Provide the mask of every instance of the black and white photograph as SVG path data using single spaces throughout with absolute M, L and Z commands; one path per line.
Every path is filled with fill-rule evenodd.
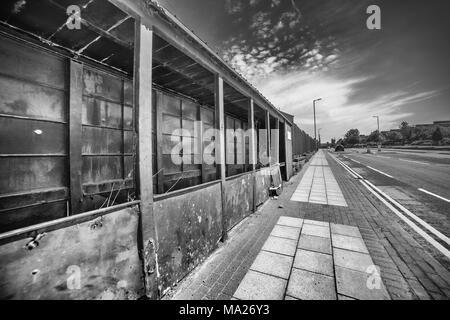
M 0 300 L 139 301 L 180 318 L 272 317 L 285 307 L 296 311 L 305 301 L 362 300 L 427 300 L 450 300 L 450 1 L 439 0 L 2 0 L 0 6 Z

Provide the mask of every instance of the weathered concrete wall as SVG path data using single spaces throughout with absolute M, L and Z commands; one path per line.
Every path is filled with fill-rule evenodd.
M 258 206 L 264 203 L 269 197 L 269 189 L 271 185 L 271 181 L 270 172 L 268 169 L 263 169 L 255 173 L 255 198 L 256 202 L 255 205 Z
M 157 253 L 159 277 L 159 287 L 161 294 L 183 278 L 206 258 L 215 249 L 222 234 L 222 220 L 221 187 L 219 182 L 211 186 L 158 201 L 154 202 L 154 213 L 158 236 L 158 248 Z
M 137 207 L 114 212 L 91 221 L 49 232 L 39 242 L 39 246 L 30 251 L 23 247 L 32 239 L 25 239 L 1 245 L 0 250 L 0 300 L 9 299 L 135 299 L 143 295 L 143 285 L 141 264 L 138 255 L 137 238 L 139 215 Z
M 252 213 L 253 205 L 253 187 L 254 183 L 253 179 L 253 175 L 254 174 L 250 173 L 228 181 L 227 181 L 225 185 L 225 206 L 224 206 L 227 217 L 227 227 L 229 231 L 232 228 L 246 217 Z

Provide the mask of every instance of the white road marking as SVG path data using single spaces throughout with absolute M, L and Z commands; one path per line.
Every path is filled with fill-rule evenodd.
M 381 201 L 399 217 L 421 236 L 437 249 L 449 259 L 450 259 L 450 251 L 448 250 L 419 227 L 410 220 L 407 218 L 402 214 L 394 207 L 383 198 L 365 184 L 363 180 L 360 180 L 363 185 L 364 186 Z
M 401 161 L 413 163 L 423 164 L 425 165 L 429 165 L 429 163 L 417 161 L 410 160 L 404 159 L 398 159 Z
M 394 178 L 394 177 L 390 175 L 379 170 L 369 166 L 366 167 L 371 168 L 369 169 L 373 170 L 388 177 L 393 178 Z
M 445 201 L 450 203 L 450 200 L 438 195 L 424 189 L 421 188 L 417 189 L 422 192 L 426 193 L 433 196 Z

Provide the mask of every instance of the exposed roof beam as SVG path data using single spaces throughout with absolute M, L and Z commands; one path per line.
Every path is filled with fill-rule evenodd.
M 122 24 L 126 21 L 132 17 L 128 16 L 120 20 L 112 26 L 106 30 L 104 30 L 93 23 L 87 20 L 80 17 L 80 22 L 84 25 L 90 30 L 94 32 L 99 35 L 99 36 L 88 44 L 78 51 L 79 54 L 83 53 L 88 47 L 97 41 L 102 37 L 106 38 L 126 48 L 130 49 L 134 49 L 134 46 L 132 42 L 127 42 L 118 38 L 110 32 Z M 61 10 L 66 14 L 66 8 L 57 3 L 52 0 L 47 0 L 48 2 Z M 66 26 L 67 21 L 55 31 L 47 40 L 51 40 L 56 34 Z

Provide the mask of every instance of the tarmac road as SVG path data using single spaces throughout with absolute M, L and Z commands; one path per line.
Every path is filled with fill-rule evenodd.
M 371 154 L 367 154 L 365 149 L 348 149 L 340 155 L 340 159 L 365 178 L 371 182 L 402 205 L 446 236 L 450 238 L 450 153 L 432 151 L 426 152 L 383 150 L 379 153 L 373 149 Z M 448 245 L 436 239 L 448 249 L 450 249 Z

